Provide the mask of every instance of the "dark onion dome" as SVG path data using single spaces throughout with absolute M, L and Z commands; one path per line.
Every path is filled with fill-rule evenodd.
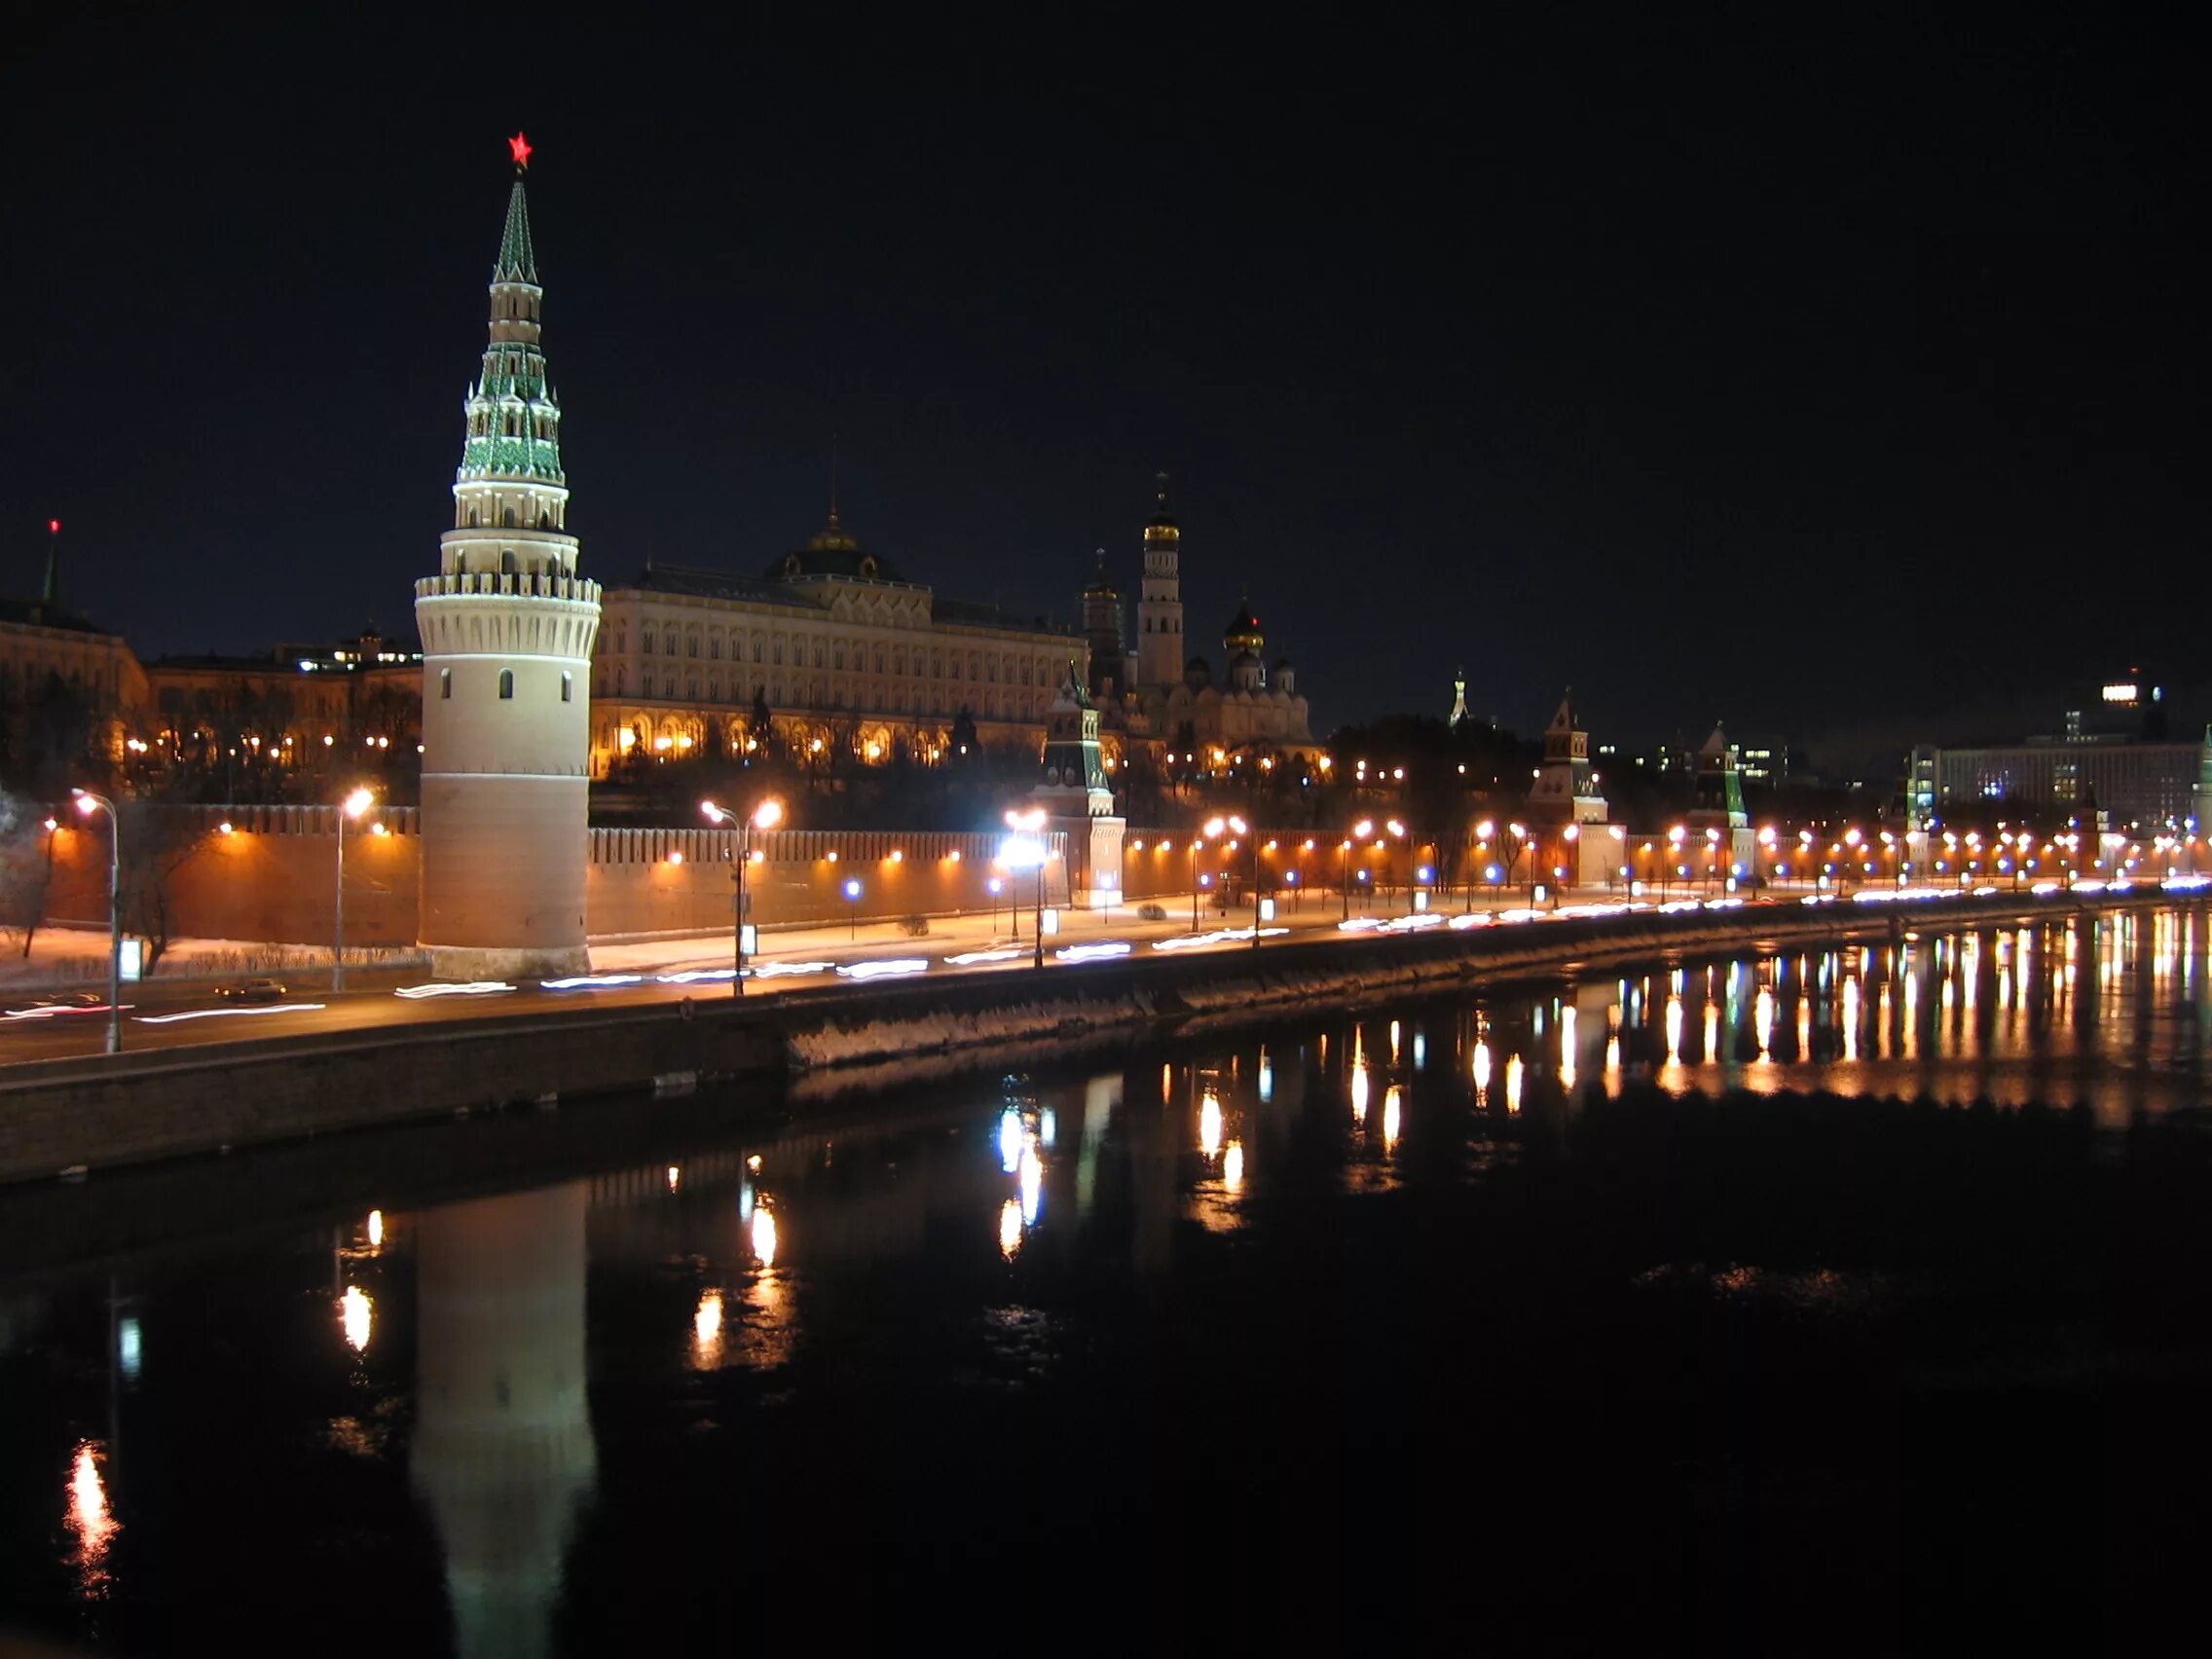
M 1167 530 L 1175 530 L 1178 522 L 1169 509 L 1168 497 L 1169 474 L 1162 472 L 1157 475 L 1157 489 L 1156 511 L 1148 521 L 1148 528 Z
M 1273 670 L 1278 674 L 1285 672 L 1295 672 L 1295 666 L 1291 658 L 1286 655 L 1277 657 Z
M 1186 673 L 1194 671 L 1210 674 L 1210 666 L 1203 654 L 1195 654 L 1187 660 L 1185 667 Z
M 1264 645 L 1265 639 L 1259 620 L 1251 609 L 1248 600 L 1240 601 L 1238 610 L 1225 630 L 1224 637 L 1225 648 L 1234 654 L 1238 651 L 1258 652 Z
M 862 549 L 856 539 L 842 531 L 833 507 L 825 529 L 809 539 L 804 548 L 783 556 L 762 572 L 770 580 L 791 580 L 804 577 L 830 576 L 898 582 L 906 579 L 891 563 Z

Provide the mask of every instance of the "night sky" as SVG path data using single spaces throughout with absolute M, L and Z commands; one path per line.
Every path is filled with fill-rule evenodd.
M 525 129 L 551 360 L 586 571 L 615 582 L 652 559 L 754 571 L 820 527 L 834 432 L 844 522 L 867 546 L 940 591 L 1070 621 L 1098 546 L 1131 601 L 1154 471 L 1175 474 L 1190 633 L 1210 651 L 1246 584 L 1276 651 L 1289 650 L 1322 730 L 1396 709 L 1444 713 L 1459 661 L 1476 710 L 1532 728 L 1570 680 L 1599 740 L 1776 732 L 1841 765 L 1891 738 L 2051 720 L 2063 684 L 2137 661 L 2186 690 L 2203 670 L 2206 129 L 2194 55 L 2181 42 L 2077 31 L 1972 38 L 1932 19 L 1818 36 L 1666 24 L 1375 36 L 1152 32 L 1124 13 L 1070 14 L 993 35 L 837 33 L 802 40 L 721 26 L 650 35 L 571 32 L 512 6 L 494 23 L 423 31 L 358 8 L 273 30 L 90 13 L 18 18 L 1 72 L 0 588 L 35 592 L 49 514 L 66 521 L 66 596 L 146 653 L 260 647 L 409 622 L 412 578 L 434 570 L 507 185 L 506 133 Z

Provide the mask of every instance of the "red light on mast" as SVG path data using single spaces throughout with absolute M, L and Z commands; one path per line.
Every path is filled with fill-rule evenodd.
M 58 535 L 61 525 L 57 517 L 49 520 L 49 530 L 51 535 Z
M 519 131 L 507 139 L 514 164 L 518 170 L 526 170 L 534 148 L 527 141 L 526 135 Z

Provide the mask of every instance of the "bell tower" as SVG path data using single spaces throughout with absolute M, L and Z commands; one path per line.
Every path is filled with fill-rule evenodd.
M 1138 609 L 1138 687 L 1147 690 L 1170 688 L 1179 683 L 1186 664 L 1179 578 L 1179 528 L 1168 504 L 1168 475 L 1158 474 L 1156 511 L 1145 528 L 1142 577 Z
M 577 542 L 566 526 L 569 494 L 559 449 L 560 410 L 539 343 L 542 294 L 532 242 L 524 176 L 531 148 L 520 134 L 508 140 L 516 168 L 490 290 L 489 339 L 479 376 L 466 392 L 464 451 L 454 482 L 454 525 L 442 536 L 439 573 L 416 582 L 416 612 L 424 649 L 421 939 L 437 977 L 469 978 L 573 973 L 588 968 L 584 924 L 590 659 L 600 613 L 600 587 L 577 574 Z

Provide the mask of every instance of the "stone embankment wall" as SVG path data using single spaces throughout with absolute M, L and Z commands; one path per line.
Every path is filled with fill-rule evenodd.
M 695 1017 L 673 1005 L 607 1013 L 426 1023 L 362 1036 L 263 1041 L 101 1058 L 36 1062 L 0 1071 L 0 1180 L 48 1177 L 78 1166 L 106 1167 L 538 1101 L 670 1087 L 688 1090 L 701 1076 L 779 1075 L 786 1064 L 779 1035 L 762 1019 Z
M 1916 905 L 1909 916 L 1876 907 L 1844 905 L 1624 917 L 1268 947 L 1247 956 L 1151 957 L 1071 968 L 872 986 L 865 996 L 841 987 L 754 999 L 410 1025 L 372 1035 L 253 1042 L 138 1056 L 40 1062 L 0 1071 L 0 1180 L 41 1178 L 77 1165 L 106 1166 L 524 1102 L 660 1088 L 689 1089 L 702 1078 L 835 1073 L 895 1062 L 911 1074 L 919 1056 L 1058 1049 L 1149 1028 L 1224 1023 L 1457 990 L 1485 982 L 1686 954 L 1885 936 L 1893 927 L 1997 926 L 2059 919 L 2092 907 L 2072 903 L 1994 906 L 1972 903 Z M 2154 893 L 2096 906 L 2143 908 L 2174 903 Z

